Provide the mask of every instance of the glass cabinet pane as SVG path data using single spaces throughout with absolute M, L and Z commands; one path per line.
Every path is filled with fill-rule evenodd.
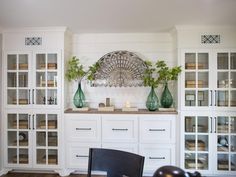
M 47 87 L 57 87 L 57 73 L 55 72 L 48 72 L 47 77 L 48 75 L 47 82 Z
M 208 90 L 200 90 L 202 91 L 198 91 L 198 106 L 208 106 L 209 104 L 209 100 L 208 102 L 209 99 L 208 94 Z
M 185 168 L 188 169 L 196 169 L 196 154 L 194 153 L 185 153 Z
M 37 164 L 46 164 L 46 150 L 44 149 L 37 149 L 36 154 L 36 158 Z
M 46 94 L 45 89 L 36 89 L 36 104 L 41 104 L 42 105 L 46 104 Z
M 236 53 L 231 53 L 230 58 L 230 69 L 235 70 L 236 70 Z
M 18 92 L 14 89 L 8 89 L 7 94 L 8 94 L 7 103 L 10 104 L 17 104 L 16 93 Z
M 17 129 L 17 114 L 8 114 L 7 117 L 8 121 L 7 125 L 8 123 L 8 129 Z
M 228 106 L 229 104 L 229 96 L 228 91 L 217 91 L 217 106 L 221 107 L 221 106 L 225 107 L 223 106 Z
M 236 88 L 236 72 L 232 72 L 231 70 L 230 79 L 229 85 L 230 83 L 230 88 Z
M 57 129 L 57 115 L 55 114 L 48 114 L 48 121 L 47 125 L 48 129 Z
M 18 77 L 18 86 L 21 87 L 28 87 L 28 73 L 26 72 L 19 72 Z
M 37 114 L 36 117 L 36 128 L 39 129 L 46 129 L 46 115 L 44 114 Z
M 230 93 L 230 105 L 231 107 L 235 107 L 236 105 L 236 90 L 232 91 Z
M 29 136 L 27 131 L 20 131 L 18 135 L 19 142 L 19 146 L 28 146 L 28 145 L 29 137 L 28 139 Z
M 197 132 L 202 133 L 208 133 L 209 131 L 209 124 L 208 120 L 209 120 L 207 116 L 199 116 L 198 119 L 198 123 Z
M 200 151 L 208 151 L 209 150 L 208 145 L 208 139 L 209 139 L 208 135 L 198 135 L 197 140 L 198 138 L 197 150 Z
M 29 162 L 29 158 L 28 149 L 19 149 L 19 164 L 28 164 Z
M 58 164 L 58 151 L 55 149 L 49 149 L 48 152 L 48 164 L 50 165 L 54 165 Z
M 190 117 L 186 116 L 185 119 L 185 132 L 195 132 L 195 130 L 193 130 L 193 126 L 195 125 L 195 117 Z
M 17 146 L 17 131 L 8 131 L 8 136 L 7 134 L 8 138 L 8 146 Z
M 8 56 L 7 54 L 7 69 L 10 70 L 16 70 L 17 68 L 17 55 L 13 54 L 9 54 Z
M 188 88 L 196 88 L 196 83 L 197 85 L 196 80 L 196 73 L 194 72 L 186 72 L 185 75 L 185 87 Z
M 200 88 L 208 88 L 209 87 L 208 82 L 208 77 L 209 79 L 208 72 L 198 72 L 198 80 L 197 87 Z
M 232 154 L 231 157 L 231 162 L 230 166 L 231 166 L 230 170 L 232 171 L 236 171 L 236 154 Z
M 28 70 L 28 55 L 26 54 L 19 54 L 19 70 Z
M 57 68 L 57 54 L 53 53 L 50 54 L 49 53 L 47 59 L 48 57 L 48 67 L 47 65 L 48 70 L 56 70 Z
M 19 89 L 19 95 L 18 104 L 20 105 L 24 105 L 29 104 L 29 99 L 28 98 L 29 94 L 29 90 L 27 89 Z
M 46 132 L 37 132 L 36 134 L 36 138 L 37 146 L 46 146 Z
M 28 114 L 19 114 L 19 129 L 28 129 L 29 127 L 29 121 Z
M 195 151 L 196 149 L 196 139 L 195 135 L 185 135 L 185 150 L 188 151 Z
M 229 118 L 227 117 L 221 116 L 223 117 L 217 117 L 217 133 L 229 133 Z
M 46 87 L 46 83 L 45 72 L 37 72 L 36 75 L 36 86 L 39 87 Z
M 230 151 L 232 152 L 236 152 L 236 135 L 231 135 L 230 142 Z
M 14 72 L 8 72 L 7 75 L 7 87 L 17 87 L 17 82 L 16 73 Z
M 195 106 L 196 104 L 196 94 L 194 90 L 186 90 L 185 93 L 185 106 Z
M 230 132 L 232 133 L 236 133 L 236 117 L 231 117 L 230 130 L 231 128 Z
M 208 69 L 209 67 L 209 56 L 208 55 L 210 54 L 206 53 L 198 53 L 198 70 L 204 69 Z
M 194 53 L 186 53 L 185 56 L 185 69 L 187 70 L 190 69 L 188 70 L 196 69 L 196 54 Z
M 229 169 L 229 156 L 226 154 L 218 154 L 217 157 L 218 161 L 217 159 L 218 165 L 217 166 L 217 170 L 226 171 L 230 170 Z
M 229 66 L 228 60 L 229 62 L 228 57 L 228 53 L 218 53 L 217 56 L 217 69 L 222 70 L 229 69 L 228 65 Z
M 217 138 L 217 143 L 218 141 L 217 147 L 217 151 L 220 152 L 228 152 L 229 150 L 229 136 L 227 135 L 218 135 Z
M 229 83 L 228 72 L 218 72 L 217 75 L 218 87 L 216 88 L 229 88 Z
M 18 162 L 17 155 L 17 149 L 15 148 L 8 148 L 8 153 L 7 151 L 8 155 L 7 153 L 8 157 L 8 163 L 9 163 L 12 164 L 10 163 L 16 164 Z
M 36 69 L 38 70 L 42 70 L 46 69 L 46 55 L 44 54 L 36 54 Z
M 58 137 L 57 132 L 48 132 L 48 146 L 58 146 L 57 137 Z
M 209 161 L 208 154 L 204 153 L 199 153 L 198 156 L 197 163 L 198 163 L 197 167 L 199 167 L 197 169 L 207 170 L 208 168 Z

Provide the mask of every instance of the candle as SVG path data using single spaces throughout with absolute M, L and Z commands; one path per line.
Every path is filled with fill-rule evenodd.
M 125 102 L 125 107 L 128 108 L 132 107 L 130 106 L 130 102 L 128 101 Z

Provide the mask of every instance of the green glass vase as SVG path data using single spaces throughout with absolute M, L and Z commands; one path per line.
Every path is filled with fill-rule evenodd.
M 76 93 L 74 94 L 73 101 L 75 107 L 77 108 L 81 108 L 85 106 L 85 96 L 81 87 L 81 81 L 80 83 L 79 81 L 78 86 Z
M 150 111 L 154 111 L 158 110 L 159 106 L 158 101 L 159 103 L 159 100 L 156 94 L 153 86 L 152 85 L 151 90 L 147 98 L 146 105 L 147 109 Z
M 168 84 L 166 81 L 164 88 L 161 98 L 161 104 L 163 108 L 170 108 L 172 106 L 173 102 L 173 98 L 168 88 Z

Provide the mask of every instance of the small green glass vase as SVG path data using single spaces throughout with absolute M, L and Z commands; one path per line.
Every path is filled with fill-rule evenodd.
M 150 111 L 154 111 L 158 110 L 159 106 L 158 104 L 159 100 L 156 94 L 153 86 L 152 85 L 151 90 L 147 98 L 146 105 L 147 109 Z
M 166 81 L 164 88 L 164 90 L 161 97 L 161 104 L 163 108 L 170 108 L 173 103 L 173 98 L 168 88 L 168 84 Z
M 73 102 L 76 108 L 81 108 L 85 106 L 85 96 L 81 87 L 81 81 L 80 83 L 79 81 L 78 86 L 76 93 L 75 93 L 73 98 Z

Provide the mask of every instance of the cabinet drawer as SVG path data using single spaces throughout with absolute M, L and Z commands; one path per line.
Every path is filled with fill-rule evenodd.
M 103 143 L 102 146 L 102 148 L 110 149 L 114 149 L 133 153 L 138 153 L 138 144 L 134 143 Z
M 137 142 L 138 138 L 138 120 L 137 116 L 133 115 L 104 115 L 102 118 L 102 138 L 103 142 Z
M 86 115 L 67 114 L 65 115 L 66 127 L 66 136 L 68 140 L 73 141 L 77 141 L 82 142 L 86 141 L 86 142 L 90 141 L 97 142 L 101 140 L 101 120 L 99 115 L 90 115 L 86 114 Z
M 87 171 L 88 162 L 89 152 L 89 148 L 101 148 L 101 144 L 97 143 L 86 143 L 82 144 L 69 144 L 67 147 L 67 156 L 66 154 L 67 162 L 67 168 L 78 168 L 83 171 Z
M 174 143 L 175 141 L 175 122 L 176 116 L 168 115 L 160 115 L 156 116 L 144 116 L 140 117 L 140 142 L 143 143 Z
M 145 158 L 144 171 L 149 173 L 150 172 L 153 174 L 156 169 L 162 166 L 167 165 L 175 165 L 175 146 L 173 145 L 162 145 L 146 144 L 144 145 L 140 145 L 140 153 L 138 154 L 145 156 Z

